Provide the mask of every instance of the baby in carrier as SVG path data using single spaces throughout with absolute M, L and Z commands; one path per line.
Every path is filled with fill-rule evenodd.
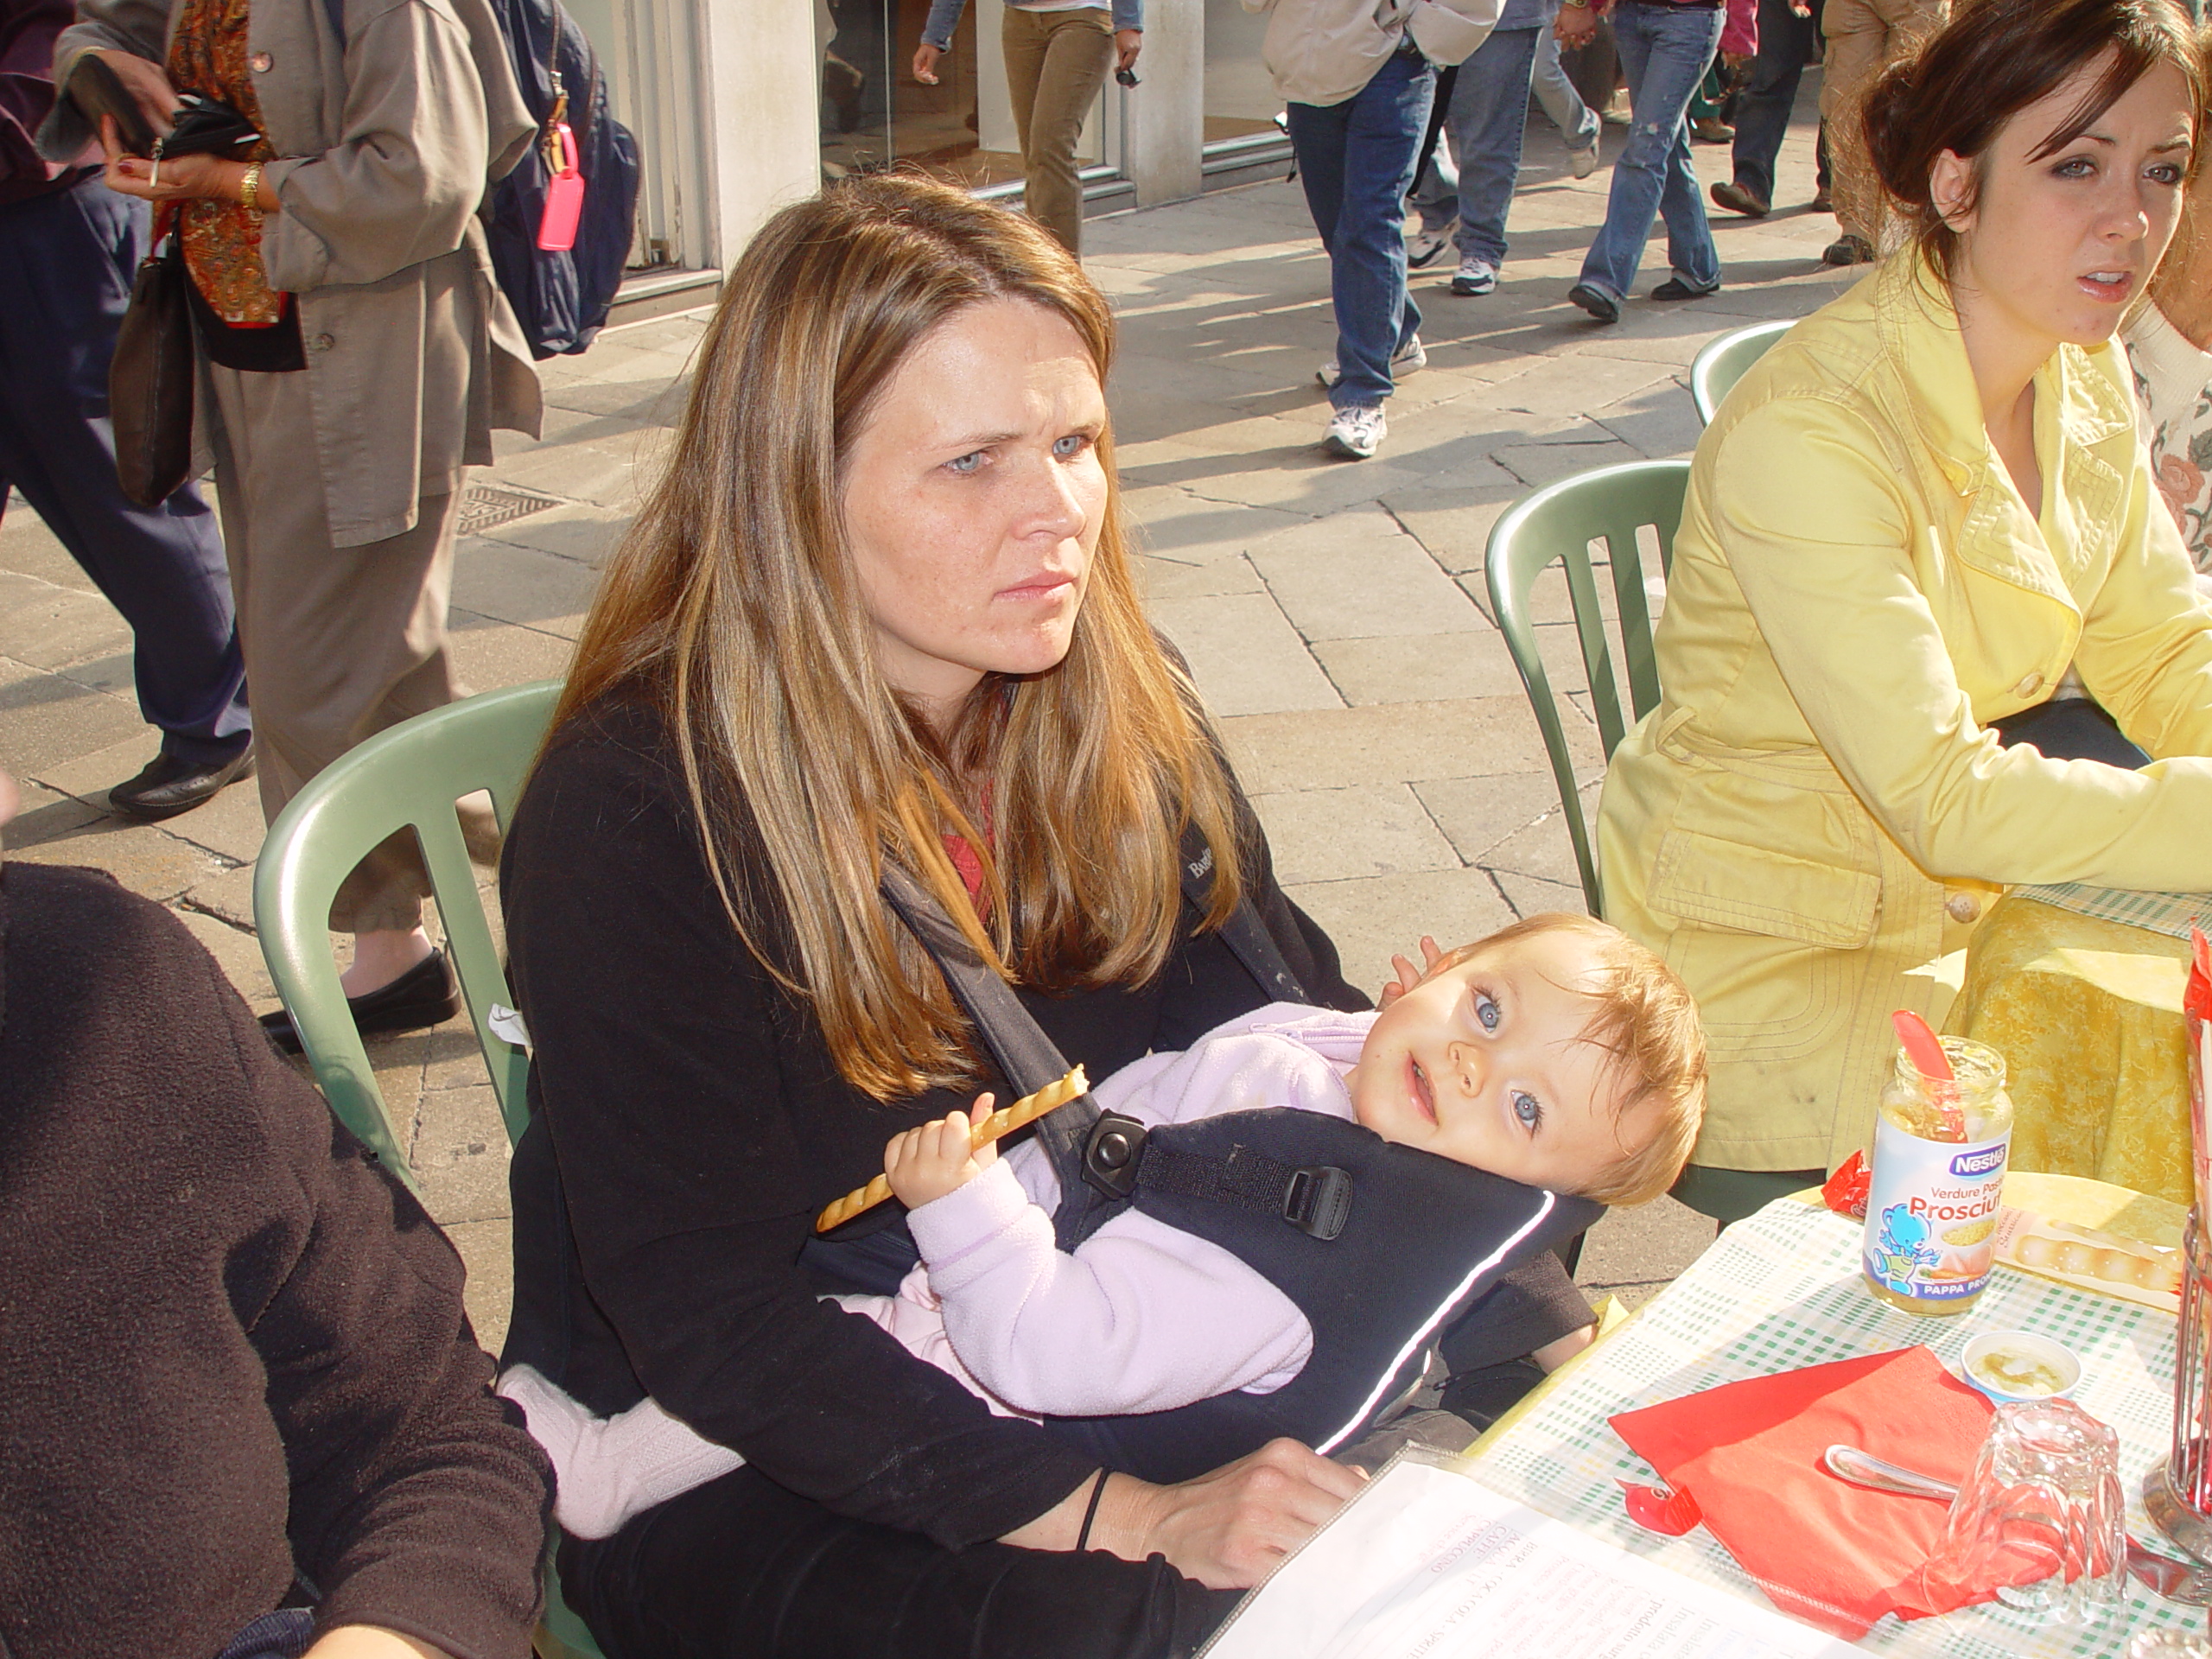
M 1386 1142 L 1511 1182 L 1452 1188 L 1453 1173 L 1390 1152 L 1399 1168 L 1446 1177 L 1445 1192 L 1503 1210 L 1486 1271 L 1543 1248 L 1542 1219 L 1585 1224 L 1597 1205 L 1641 1203 L 1667 1190 L 1688 1157 L 1704 1109 L 1706 1056 L 1693 1000 L 1671 969 L 1616 929 L 1586 917 L 1547 914 L 1446 954 L 1424 939 L 1425 969 L 1400 957 L 1381 1012 L 1355 1014 L 1278 1002 L 1224 1024 L 1182 1052 L 1156 1052 L 1122 1068 L 1092 1091 L 1100 1108 L 1154 1128 L 1240 1115 L 1236 1137 L 1263 1153 L 1306 1112 L 1355 1124 Z M 1135 1205 L 1116 1211 L 1070 1252 L 1055 1247 L 1059 1178 L 1039 1145 L 973 1146 L 969 1128 L 991 1109 L 987 1095 L 972 1109 L 900 1134 L 887 1147 L 886 1170 L 921 1256 L 897 1295 L 836 1298 L 1007 1414 L 1100 1422 L 1291 1390 L 1308 1368 L 1341 1352 L 1329 1324 L 1359 1318 L 1355 1307 L 1301 1297 L 1298 1277 Z M 527 1366 L 515 1366 L 500 1381 L 556 1463 L 560 1522 L 577 1536 L 606 1536 L 632 1515 L 741 1465 L 737 1452 L 701 1438 L 650 1400 L 611 1419 L 596 1418 Z M 1387 1169 L 1354 1202 L 1385 1207 L 1395 1200 Z M 1384 1263 L 1372 1289 L 1386 1300 L 1395 1276 Z

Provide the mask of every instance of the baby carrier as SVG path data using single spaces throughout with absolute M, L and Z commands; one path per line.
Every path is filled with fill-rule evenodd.
M 1192 1478 L 1282 1435 L 1327 1453 L 1354 1440 L 1421 1384 L 1440 1333 L 1515 1268 L 1586 1230 L 1603 1211 L 1594 1201 L 1539 1191 L 1380 1137 L 1358 1124 L 1302 1109 L 1262 1109 L 1154 1128 L 1101 1109 L 1088 1094 L 1037 1121 L 1034 1133 L 1058 1173 L 1062 1195 L 1053 1224 L 1060 1249 L 1071 1249 L 1128 1206 L 1223 1247 L 1274 1284 L 1306 1315 L 1313 1332 L 1313 1353 L 1292 1382 L 1266 1395 L 1234 1392 L 1168 1411 L 1116 1417 L 1052 1420 L 1051 1427 L 1109 1466 L 1157 1483 Z M 1067 1063 L 1000 976 L 981 960 L 934 899 L 902 869 L 886 867 L 883 895 L 936 960 L 1012 1086 L 1026 1094 L 1065 1074 Z M 1221 930 L 1224 942 L 1274 1000 L 1305 1000 L 1249 898 Z M 1202 911 L 1212 855 L 1186 840 L 1184 889 Z

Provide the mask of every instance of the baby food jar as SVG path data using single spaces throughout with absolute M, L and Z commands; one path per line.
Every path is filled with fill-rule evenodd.
M 1989 1279 L 2013 1117 L 2002 1057 L 1986 1046 L 1955 1036 L 1941 1039 L 1956 1083 L 1932 1083 L 1901 1049 L 1879 1105 L 1866 1221 L 1862 1271 L 1875 1297 L 1910 1313 L 1958 1314 L 1973 1306 Z

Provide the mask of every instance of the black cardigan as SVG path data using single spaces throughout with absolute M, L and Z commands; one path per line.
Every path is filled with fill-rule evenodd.
M 530 1094 L 537 1117 L 514 1163 L 518 1300 L 506 1359 L 532 1362 L 599 1412 L 623 1409 L 645 1394 L 787 1488 L 844 1515 L 921 1533 L 952 1548 L 1003 1535 L 1052 1508 L 1096 1466 L 1030 1423 L 995 1417 L 959 1382 L 912 1357 L 882 1330 L 823 1302 L 797 1260 L 821 1206 L 879 1173 L 889 1136 L 970 1099 L 944 1090 L 884 1107 L 842 1079 L 811 1013 L 780 988 L 738 941 L 711 880 L 671 743 L 656 715 L 636 703 L 604 702 L 556 735 L 531 779 L 507 837 L 502 881 L 513 984 L 535 1043 Z M 1023 1000 L 1065 1055 L 1100 1077 L 1154 1049 L 1175 1049 L 1268 999 L 1217 937 L 1185 939 L 1152 984 Z M 1332 945 L 1280 892 L 1255 826 L 1255 900 L 1290 966 L 1316 1000 L 1353 1009 L 1368 1004 L 1341 976 Z
M 175 918 L 97 872 L 11 863 L 0 868 L 0 1653 L 18 1659 L 81 1659 L 96 1655 L 204 1659 L 293 1591 L 296 1569 L 320 1591 L 320 1624 L 364 1623 L 401 1630 L 465 1659 L 523 1659 L 529 1650 L 550 1488 L 543 1455 L 488 1386 L 490 1370 L 462 1313 L 460 1260 L 418 1205 L 335 1121 L 316 1093 L 278 1059 L 213 960 Z

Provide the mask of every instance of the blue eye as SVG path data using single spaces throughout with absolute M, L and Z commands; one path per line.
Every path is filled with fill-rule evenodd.
M 1511 1095 L 1511 1105 L 1517 1121 L 1533 1134 L 1541 1125 L 1543 1115 L 1541 1104 L 1533 1096 L 1516 1090 Z
M 1093 441 L 1089 435 L 1077 433 L 1065 435 L 1055 441 L 1053 447 L 1053 454 L 1063 459 L 1072 458 L 1089 448 Z
M 971 475 L 979 470 L 985 458 L 984 452 L 978 450 L 956 458 L 945 463 L 946 468 L 956 474 L 964 476 Z
M 1495 1033 L 1502 1019 L 1502 1012 L 1495 1001 L 1485 994 L 1478 991 L 1474 995 L 1472 1005 L 1477 1019 L 1487 1033 Z

